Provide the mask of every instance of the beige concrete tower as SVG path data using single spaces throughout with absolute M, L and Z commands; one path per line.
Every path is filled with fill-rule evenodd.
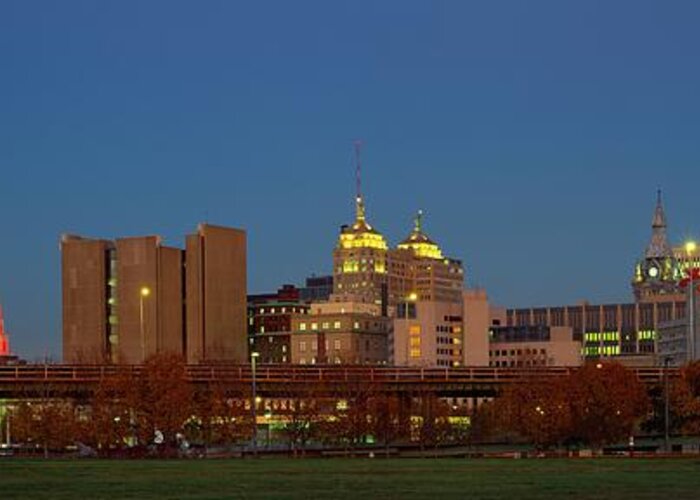
M 187 299 L 186 314 L 186 350 L 188 362 L 226 362 L 243 363 L 247 361 L 247 337 L 246 314 L 247 295 L 246 280 L 246 231 L 200 223 L 197 233 L 186 237 L 186 295 Z

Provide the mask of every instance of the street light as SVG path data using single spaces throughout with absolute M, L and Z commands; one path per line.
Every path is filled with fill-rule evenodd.
M 148 287 L 143 286 L 140 290 L 139 298 L 140 312 L 140 326 L 141 360 L 142 364 L 145 360 L 145 337 L 144 314 L 144 300 L 149 296 L 151 291 Z
M 257 407 L 256 372 L 257 358 L 261 355 L 257 352 L 252 352 L 250 355 L 251 359 L 252 377 L 252 400 L 251 405 L 253 424 L 252 445 L 253 451 L 253 455 L 257 457 Z
M 670 407 L 669 400 L 669 374 L 668 372 L 671 359 L 668 355 L 664 359 L 664 419 L 665 441 L 665 449 L 666 453 L 670 453 L 670 443 L 669 420 Z
M 695 330 L 694 326 L 695 320 L 694 308 L 695 302 L 694 297 L 695 293 L 694 286 L 694 267 L 693 256 L 696 250 L 697 246 L 694 241 L 688 241 L 685 245 L 685 249 L 688 258 L 689 280 L 689 291 L 690 295 L 689 306 L 688 337 L 688 361 L 694 360 L 696 355 L 695 336 Z

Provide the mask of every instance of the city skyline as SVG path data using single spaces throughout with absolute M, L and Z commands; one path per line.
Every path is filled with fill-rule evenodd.
M 662 187 L 672 243 L 699 236 L 696 184 L 700 181 L 699 69 L 693 63 L 700 36 L 694 25 L 700 7 L 693 4 L 675 10 L 638 3 L 563 5 L 552 2 L 474 6 L 403 2 L 401 8 L 368 4 L 329 8 L 318 2 L 292 8 L 280 3 L 268 24 L 267 7 L 218 5 L 193 12 L 181 2 L 168 2 L 167 23 L 161 24 L 165 4 L 142 5 L 137 16 L 126 6 L 105 7 L 106 13 L 87 5 L 44 5 L 40 12 L 20 1 L 0 5 L 0 59 L 12 78 L 0 80 L 0 92 L 6 97 L 0 119 L 1 150 L 0 219 L 5 236 L 0 254 L 0 298 L 13 351 L 29 359 L 60 353 L 60 234 L 74 233 L 103 238 L 160 234 L 168 244 L 182 245 L 181 235 L 201 221 L 243 228 L 249 233 L 249 293 L 273 290 L 285 282 L 301 283 L 308 274 L 330 274 L 338 226 L 352 220 L 354 200 L 352 140 L 363 138 L 364 190 L 369 218 L 393 245 L 409 234 L 416 209 L 426 210 L 425 229 L 449 255 L 464 261 L 468 286 L 483 286 L 496 303 L 509 307 L 631 300 L 630 281 L 634 265 L 648 243 L 656 189 Z

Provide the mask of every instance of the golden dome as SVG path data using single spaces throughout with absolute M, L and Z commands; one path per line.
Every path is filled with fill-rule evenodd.
M 425 234 L 422 229 L 422 222 L 423 212 L 419 211 L 414 222 L 414 228 L 411 234 L 403 241 L 398 246 L 399 249 L 403 249 L 412 250 L 417 257 L 441 260 L 444 258 L 440 247 Z
M 366 221 L 364 203 L 362 197 L 358 196 L 356 199 L 356 221 L 350 226 L 343 226 L 339 239 L 339 247 L 344 249 L 361 248 L 372 248 L 376 249 L 387 250 L 388 246 L 383 236 Z

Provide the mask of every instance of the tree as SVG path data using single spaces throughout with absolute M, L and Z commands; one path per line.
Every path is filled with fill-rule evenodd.
M 163 434 L 163 445 L 172 446 L 177 443 L 177 435 L 183 431 L 185 423 L 191 415 L 191 389 L 187 380 L 185 363 L 180 357 L 169 354 L 157 354 L 147 359 L 138 377 L 129 368 L 123 368 L 101 380 L 93 396 L 89 436 L 92 444 L 104 453 L 110 450 L 153 443 L 157 431 Z
M 15 441 L 42 448 L 45 458 L 52 451 L 63 452 L 66 447 L 74 442 L 78 431 L 74 405 L 68 401 L 57 401 L 23 402 L 18 405 L 13 412 L 12 417 L 13 434 Z
M 677 424 L 677 426 L 682 433 L 692 435 L 696 435 L 700 434 L 700 361 L 696 361 L 688 364 L 681 368 L 679 378 L 673 382 L 670 393 L 671 407 L 671 421 Z
M 492 420 L 487 427 L 525 439 L 539 449 L 578 443 L 596 447 L 621 441 L 632 435 L 636 427 L 647 412 L 649 403 L 645 388 L 633 372 L 616 363 L 589 363 L 568 375 L 557 378 L 536 376 L 514 383 L 505 389 L 501 397 L 494 402 L 488 414 Z
M 539 450 L 563 444 L 569 436 L 571 428 L 571 409 L 568 397 L 568 379 L 553 379 L 536 375 L 532 375 L 505 388 L 502 395 L 488 408 L 484 408 L 480 420 L 481 429 L 489 428 L 490 434 L 510 434 L 524 439 L 534 444 Z M 484 417 L 488 417 L 491 421 L 484 424 Z
M 605 444 L 620 442 L 633 434 L 635 429 L 649 409 L 649 400 L 645 388 L 632 371 L 617 363 L 587 363 L 571 375 L 568 390 L 571 403 L 572 425 L 572 439 L 594 447 L 599 447 Z

